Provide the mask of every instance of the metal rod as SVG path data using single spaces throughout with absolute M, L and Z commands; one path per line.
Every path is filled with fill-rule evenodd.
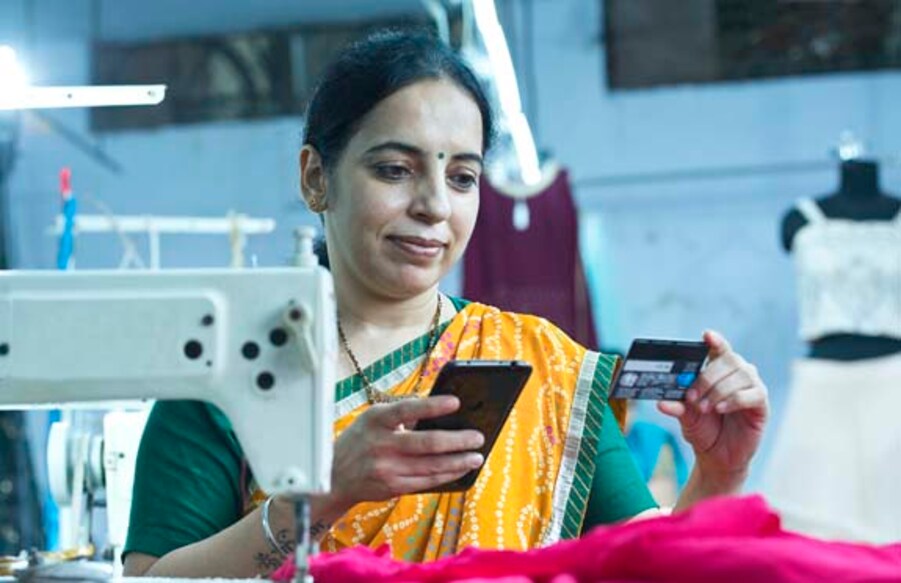
M 313 578 L 310 568 L 310 558 L 317 553 L 310 531 L 311 524 L 310 517 L 310 500 L 308 495 L 302 495 L 296 498 L 295 503 L 296 536 L 295 565 L 296 569 L 294 583 L 313 583 Z
M 697 168 L 668 171 L 647 172 L 630 174 L 614 174 L 603 176 L 584 177 L 574 181 L 574 186 L 581 187 L 601 187 L 674 182 L 678 181 L 711 180 L 740 177 L 751 177 L 759 175 L 792 173 L 817 172 L 835 168 L 838 163 L 825 161 L 794 162 L 763 165 L 732 166 Z
M 160 257 L 160 231 L 153 225 L 151 225 L 147 232 L 149 243 L 150 267 L 151 270 L 159 270 L 161 262 Z
M 259 219 L 239 215 L 223 218 L 211 217 L 138 215 L 92 215 L 82 214 L 75 217 L 75 229 L 77 233 L 101 233 L 117 231 L 126 232 L 146 232 L 153 231 L 165 234 L 229 234 L 236 230 L 245 234 L 267 234 L 273 232 L 276 226 L 275 220 L 267 218 Z M 64 218 L 58 215 L 52 228 L 53 234 L 61 234 Z
M 583 177 L 573 181 L 575 187 L 606 187 L 675 182 L 680 181 L 715 180 L 732 178 L 819 172 L 836 170 L 840 161 L 823 159 L 769 164 L 754 164 L 714 167 L 699 167 L 668 171 L 644 172 L 625 174 L 615 174 Z M 888 168 L 901 165 L 901 156 L 892 156 L 872 157 L 866 156 L 861 159 L 874 161 Z

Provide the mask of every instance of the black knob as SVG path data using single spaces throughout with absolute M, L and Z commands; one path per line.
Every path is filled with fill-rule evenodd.
M 270 341 L 274 346 L 279 347 L 283 346 L 287 342 L 288 338 L 288 334 L 284 328 L 274 328 L 270 333 L 269 337 Z
M 192 360 L 195 360 L 201 356 L 203 352 L 203 345 L 199 341 L 195 340 L 190 340 L 185 344 L 184 348 L 184 352 L 187 357 Z
M 261 372 L 257 377 L 256 381 L 259 388 L 263 390 L 270 390 L 274 386 L 275 382 L 275 377 L 271 373 L 267 372 Z
M 242 347 L 241 351 L 243 356 L 248 360 L 253 360 L 257 358 L 260 353 L 260 349 L 258 343 L 251 341 L 247 341 Z

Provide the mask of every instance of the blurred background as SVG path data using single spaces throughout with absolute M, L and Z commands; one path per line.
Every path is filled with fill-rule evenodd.
M 490 58 L 492 38 L 473 33 L 475 2 L 460 0 L 0 0 L 0 43 L 13 49 L 33 85 L 166 84 L 166 100 L 155 106 L 0 111 L 3 253 L 8 269 L 56 269 L 60 239 L 51 229 L 61 211 L 60 171 L 68 167 L 80 213 L 133 216 L 273 219 L 273 231 L 247 237 L 242 260 L 247 267 L 291 264 L 296 226 L 319 224 L 298 199 L 298 162 L 304 107 L 326 62 L 346 43 L 377 27 L 417 25 L 429 27 L 470 56 L 503 104 L 505 95 L 517 94 L 539 166 L 554 162 L 566 169 L 579 220 L 579 242 L 599 346 L 622 354 L 635 336 L 696 339 L 706 327 L 722 331 L 747 359 L 757 364 L 770 389 L 775 418 L 751 480 L 752 490 L 760 481 L 783 408 L 792 360 L 802 354 L 791 260 L 780 244 L 780 222 L 798 198 L 824 196 L 839 187 L 841 145 L 863 145 L 868 159 L 877 161 L 884 190 L 901 192 L 901 5 L 900 1 L 654 0 L 497 0 L 492 3 L 514 74 Z M 185 232 L 160 236 L 157 250 L 146 232 L 78 234 L 73 257 L 77 269 L 150 266 L 152 253 L 162 268 L 226 266 L 235 260 L 227 229 L 219 236 Z M 493 169 L 499 180 L 524 182 L 522 147 L 512 116 Z M 42 452 L 46 424 L 34 420 L 21 425 L 29 440 L 38 498 L 46 499 Z M 465 275 L 462 266 L 444 281 L 445 292 L 461 294 Z M 7 531 L 7 551 L 23 547 L 27 533 Z M 636 418 L 661 422 L 651 408 L 639 405 Z M 0 500 L 14 490 L 0 475 Z M 529 222 L 543 220 L 533 209 Z

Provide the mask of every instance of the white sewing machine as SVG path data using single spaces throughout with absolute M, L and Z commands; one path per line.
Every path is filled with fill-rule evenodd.
M 301 268 L 237 270 L 195 270 L 152 272 L 0 272 L 0 409 L 20 409 L 80 403 L 98 407 L 122 401 L 153 399 L 188 399 L 209 401 L 220 408 L 230 420 L 257 481 L 265 491 L 295 497 L 298 522 L 297 550 L 298 580 L 307 577 L 308 553 L 312 551 L 308 530 L 309 495 L 328 491 L 331 467 L 334 381 L 337 344 L 335 334 L 335 302 L 330 274 L 310 260 Z

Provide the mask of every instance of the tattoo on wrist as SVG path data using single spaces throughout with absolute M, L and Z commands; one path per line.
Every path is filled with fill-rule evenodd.
M 284 559 L 278 551 L 273 551 L 268 553 L 260 552 L 256 553 L 254 560 L 258 569 L 261 574 L 267 574 L 273 571 L 279 567 Z
M 285 558 L 284 549 L 293 549 L 295 546 L 295 538 L 288 529 L 282 529 L 275 533 L 275 538 L 279 547 L 269 544 L 270 552 L 259 552 L 254 556 L 254 560 L 261 573 L 267 574 L 280 567 Z M 331 524 L 321 520 L 310 526 L 310 535 L 313 540 L 319 540 L 330 528 Z
M 294 550 L 295 544 L 295 539 L 290 530 L 288 529 L 281 529 L 274 535 L 278 546 L 275 550 L 282 552 Z
M 280 529 L 274 536 L 278 546 L 273 545 L 271 541 L 269 543 L 270 552 L 258 552 L 254 557 L 254 561 L 261 573 L 267 574 L 280 567 L 283 562 L 286 558 L 285 549 L 293 549 L 295 545 L 294 538 L 288 529 Z
M 331 525 L 321 520 L 315 523 L 310 529 L 310 535 L 313 540 L 318 540 L 327 532 Z

